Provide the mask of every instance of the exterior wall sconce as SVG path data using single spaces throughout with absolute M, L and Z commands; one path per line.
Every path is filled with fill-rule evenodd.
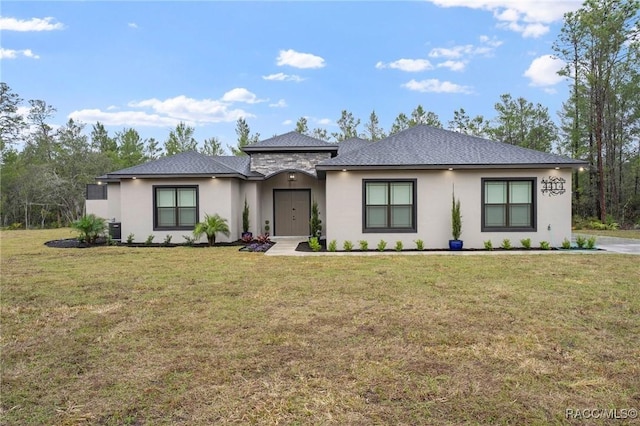
M 288 175 L 288 180 L 290 181 L 294 181 L 296 180 L 296 176 L 294 172 L 289 172 Z
M 342 169 L 342 172 L 346 172 L 348 170 L 346 169 Z
M 449 167 L 451 168 L 448 168 L 449 171 L 453 171 L 453 168 Z
M 211 179 L 216 179 L 216 176 L 211 176 Z
M 132 179 L 135 180 L 138 178 L 135 176 L 133 176 Z

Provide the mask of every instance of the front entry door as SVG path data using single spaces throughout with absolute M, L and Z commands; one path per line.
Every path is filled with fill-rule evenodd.
M 274 216 L 275 220 L 274 233 L 275 236 L 305 236 L 309 235 L 310 229 L 309 225 L 310 215 L 310 189 L 284 190 L 274 189 Z

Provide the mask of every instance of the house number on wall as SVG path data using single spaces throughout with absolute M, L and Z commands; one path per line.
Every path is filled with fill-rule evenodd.
M 552 196 L 564 194 L 566 191 L 564 185 L 566 181 L 565 179 L 560 177 L 551 176 L 547 179 L 543 178 L 541 182 L 542 184 L 542 188 L 541 190 L 542 194 L 548 193 L 549 196 Z

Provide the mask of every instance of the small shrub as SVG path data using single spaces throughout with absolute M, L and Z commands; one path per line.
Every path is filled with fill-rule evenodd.
M 171 244 L 172 236 L 173 235 L 167 234 L 163 242 L 164 247 L 165 246 L 169 246 Z
M 151 245 L 153 241 L 155 236 L 151 234 L 150 234 L 145 241 L 145 245 L 149 246 Z
M 561 244 L 561 247 L 564 249 L 570 249 L 571 247 L 571 243 L 569 239 L 565 238 L 564 238 Z
M 592 236 L 587 239 L 586 246 L 589 249 L 595 249 L 596 241 L 596 237 L 594 236 Z
M 386 241 L 382 240 L 380 240 L 380 241 L 377 245 L 377 250 L 382 252 L 383 251 L 384 251 L 387 245 Z
M 310 222 L 311 236 L 314 237 L 320 237 L 322 232 L 322 220 L 319 219 L 320 212 L 319 211 L 318 204 L 316 200 L 314 200 L 312 205 Z
M 129 244 L 132 244 L 134 241 L 135 237 L 133 233 L 130 233 L 127 237 L 126 241 L 128 245 Z
M 106 244 L 109 246 L 114 246 L 116 245 L 116 241 L 110 236 L 112 235 L 107 234 L 106 237 Z
M 420 239 L 417 239 L 416 241 L 415 239 L 416 249 L 420 251 L 424 250 L 424 241 Z
M 320 251 L 322 247 L 317 237 L 311 237 L 309 240 L 309 245 L 312 250 L 312 251 L 316 252 Z
M 402 251 L 403 249 L 403 245 L 402 241 L 397 241 L 394 248 L 396 252 L 397 251 Z
M 512 248 L 510 241 L 510 239 L 506 238 L 508 239 L 503 239 L 503 241 L 501 247 L 502 249 L 509 250 Z
M 273 245 L 270 243 L 262 243 L 254 242 L 246 246 L 247 250 L 251 252 L 265 252 Z
M 270 244 L 271 242 L 269 238 L 269 234 L 267 233 L 263 234 L 261 234 L 256 237 L 257 242 L 260 244 Z
M 182 236 L 185 241 L 184 244 L 187 246 L 193 246 L 195 243 L 195 238 L 189 235 L 184 235 Z
M 576 239 L 576 246 L 577 244 L 578 248 L 583 249 L 585 246 L 587 242 L 587 239 L 583 236 L 577 236 Z
M 550 243 L 546 241 L 541 241 L 540 244 L 540 248 L 543 250 L 550 250 Z
M 368 249 L 368 242 L 365 240 L 360 240 L 359 243 L 360 250 L 365 251 L 369 250 Z
M 334 238 L 334 240 L 331 240 L 328 245 L 328 251 L 331 252 L 336 252 L 337 250 L 337 242 Z
M 528 250 L 529 249 L 531 248 L 531 239 L 529 238 L 524 238 L 526 239 L 521 239 L 520 242 L 523 248 Z
M 493 250 L 493 246 L 491 240 L 487 240 L 485 241 L 484 242 L 484 248 L 487 250 Z
M 243 242 L 247 244 L 251 242 L 253 240 L 253 236 L 251 235 L 246 234 L 241 237 L 241 238 Z
M 15 222 L 11 224 L 7 227 L 7 230 L 18 230 L 23 228 L 23 224 L 19 222 Z
M 344 250 L 349 252 L 350 251 L 353 249 L 353 244 L 351 241 L 347 240 L 343 242 L 343 248 Z

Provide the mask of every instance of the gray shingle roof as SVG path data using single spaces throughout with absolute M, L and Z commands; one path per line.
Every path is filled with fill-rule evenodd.
M 163 176 L 176 175 L 242 175 L 246 176 L 249 172 L 249 157 L 213 157 L 192 151 L 177 154 L 173 156 L 165 157 L 143 164 L 109 173 L 106 176 L 110 178 L 153 175 Z
M 242 151 L 249 152 L 272 151 L 288 151 L 292 150 L 297 151 L 337 151 L 338 147 L 335 143 L 331 143 L 292 131 L 284 134 L 275 136 L 244 147 Z
M 318 170 L 329 170 L 341 167 L 365 167 L 369 166 L 406 167 L 415 166 L 419 168 L 444 166 L 495 167 L 515 165 L 529 166 L 556 165 L 577 166 L 586 164 L 584 162 L 557 155 L 537 151 L 424 125 L 419 125 L 390 136 L 361 149 L 350 151 L 319 163 Z
M 338 144 L 338 155 L 346 154 L 346 153 L 354 151 L 370 145 L 372 142 L 358 137 L 354 137 L 343 141 Z

